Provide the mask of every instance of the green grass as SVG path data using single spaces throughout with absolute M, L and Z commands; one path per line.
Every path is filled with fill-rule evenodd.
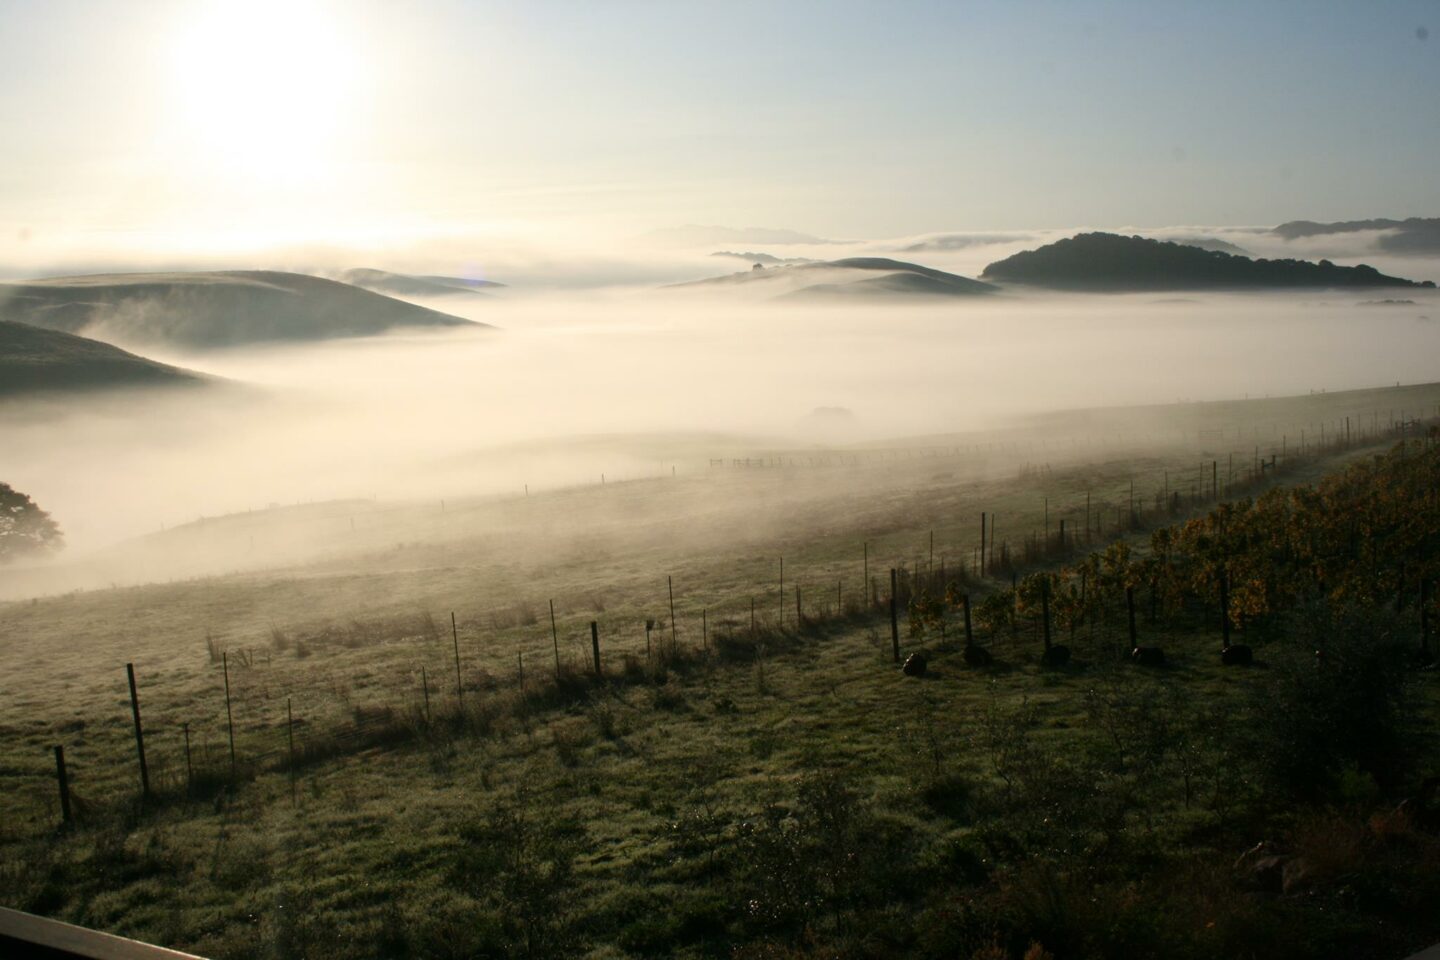
M 1217 663 L 1218 638 L 1187 628 L 1142 628 L 1144 641 L 1164 645 L 1172 666 L 1149 673 L 1112 660 L 1121 624 L 1078 632 L 1073 669 L 1042 670 L 1033 627 L 986 640 L 999 663 L 991 672 L 965 668 L 956 637 L 901 641 L 931 655 L 931 676 L 907 680 L 893 667 L 884 611 L 835 611 L 837 581 L 852 605 L 860 591 L 862 542 L 870 542 L 871 574 L 928 562 L 929 531 L 950 564 L 972 552 L 980 510 L 999 514 L 1002 538 L 1037 531 L 1047 496 L 1053 523 L 1091 503 L 1112 510 L 1197 458 L 1166 451 L 1035 469 L 965 455 L 839 471 L 773 471 L 701 480 L 641 481 L 388 518 L 413 540 L 292 568 L 51 598 L 0 606 L 5 678 L 0 903 L 213 956 L 723 955 L 831 955 L 1018 956 L 1033 939 L 1060 956 L 1332 956 L 1398 956 L 1438 930 L 1410 900 L 1433 889 L 1434 838 L 1398 827 L 1383 851 L 1366 818 L 1384 807 L 1360 777 L 1331 791 L 1332 808 L 1278 805 L 1244 760 L 1242 730 L 1261 707 L 1275 670 L 1227 671 Z M 1307 850 L 1360 835 L 1314 899 L 1269 897 L 1235 880 L 1229 863 L 1260 838 Z M 137 664 L 155 801 L 139 805 L 124 662 Z M 680 662 L 646 674 L 644 620 L 655 618 L 657 649 L 670 642 L 666 577 L 674 577 Z M 228 771 L 222 678 L 206 633 L 228 656 L 242 783 L 223 790 Z M 82 823 L 61 832 L 49 746 L 64 743 Z M 608 682 L 585 686 L 591 618 L 599 621 Z M 466 711 L 457 716 L 449 610 L 457 611 Z M 555 597 L 566 683 L 556 690 L 547 601 Z M 1309 479 L 1374 446 L 1298 464 L 1287 480 Z M 1433 673 L 1416 690 L 1416 730 L 1433 730 Z M 181 724 L 188 724 L 202 785 L 187 799 Z M 287 770 L 286 698 L 294 707 L 299 767 Z M 701 610 L 724 656 L 699 656 Z M 750 597 L 757 599 L 763 651 L 749 645 Z M 1278 642 L 1259 654 L 1277 670 L 1295 654 Z M 800 583 L 809 626 L 795 625 L 793 584 Z M 1154 758 L 1153 729 L 1179 731 Z M 425 721 L 420 667 L 430 681 L 431 721 Z M 777 595 L 778 556 L 785 556 L 787 595 Z

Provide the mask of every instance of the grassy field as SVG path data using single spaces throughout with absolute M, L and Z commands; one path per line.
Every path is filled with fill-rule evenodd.
M 969 670 L 954 635 L 900 638 L 932 659 L 923 680 L 894 669 L 885 605 L 890 567 L 969 582 L 977 597 L 1000 585 L 969 572 L 985 510 L 1011 548 L 1064 520 L 1096 547 L 1121 535 L 1132 496 L 1154 525 L 1167 488 L 1209 506 L 1211 477 L 1232 493 L 1310 480 L 1392 442 L 1382 409 L 1433 407 L 1436 390 L 1409 389 L 1228 406 L 1196 419 L 1196 406 L 1115 415 L 1111 440 L 938 438 L 843 463 L 709 471 L 512 498 L 431 505 L 327 504 L 209 520 L 142 545 L 209 558 L 288 536 L 299 562 L 270 569 L 11 602 L 0 608 L 4 686 L 0 903 L 218 956 L 724 955 L 1129 956 L 1397 956 L 1440 932 L 1419 908 L 1440 858 L 1432 837 L 1370 820 L 1384 805 L 1376 784 L 1357 773 L 1320 802 L 1286 809 L 1222 742 L 1240 719 L 1261 717 L 1297 651 L 1278 641 L 1255 672 L 1224 671 L 1212 630 L 1142 626 L 1172 664 L 1153 674 L 1115 663 L 1116 625 L 1089 625 L 1076 636 L 1071 669 L 1042 670 L 1034 624 L 988 639 L 997 667 Z M 1320 896 L 1276 897 L 1236 881 L 1230 864 L 1259 839 L 1309 854 Z M 1295 454 L 1281 425 L 1330 421 L 1353 416 L 1353 441 Z M 124 663 L 136 664 L 154 799 L 141 803 Z M 50 745 L 65 745 L 81 823 L 61 832 Z M 225 789 L 230 770 L 221 650 L 229 670 L 239 786 Z M 1421 681 L 1411 700 L 1415 730 L 1433 730 L 1435 684 Z M 587 683 L 590 620 L 599 625 L 606 682 Z M 1259 447 L 1279 465 L 1243 488 Z M 1372 848 L 1386 828 L 1399 840 L 1380 870 Z M 805 452 L 756 451 L 769 459 L 811 459 Z M 560 665 L 548 617 L 554 599 Z

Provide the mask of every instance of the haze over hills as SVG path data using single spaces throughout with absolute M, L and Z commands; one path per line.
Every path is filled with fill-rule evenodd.
M 829 261 L 817 261 L 783 265 L 769 268 L 759 265 L 745 272 L 673 285 L 670 289 L 685 288 L 726 289 L 742 291 L 766 298 L 841 300 L 876 298 L 943 298 L 971 296 L 993 292 L 996 288 L 990 284 L 913 263 L 878 257 L 856 257 Z
M 1152 238 L 1179 244 L 1183 246 L 1190 246 L 1209 251 L 1244 256 L 1250 256 L 1250 252 L 1239 246 L 1227 241 L 1212 237 L 1196 236 L 1198 237 L 1174 237 Z
M 402 296 L 487 296 L 481 292 L 481 288 L 500 288 L 506 285 L 495 281 L 434 275 L 416 276 L 369 268 L 356 268 L 344 272 L 340 278 L 345 283 L 389 295 Z
M 798 257 L 781 258 L 765 252 L 748 252 L 718 251 L 711 254 L 712 257 L 723 257 L 743 260 L 750 263 L 760 263 L 768 266 L 789 263 L 796 263 L 813 262 L 812 258 Z
M 70 391 L 126 387 L 195 386 L 214 381 L 199 374 L 137 356 L 112 345 L 62 332 L 0 319 L 0 398 L 42 391 Z
M 900 252 L 908 253 L 939 252 L 963 250 L 976 246 L 983 246 L 1003 243 L 1024 242 L 1034 239 L 1030 234 L 944 234 L 930 237 L 899 247 Z
M 377 334 L 400 328 L 487 327 L 476 323 L 333 280 L 301 274 L 270 271 L 225 271 L 215 272 L 104 275 L 56 278 L 0 284 L 0 318 L 130 346 L 157 346 L 193 350 L 231 347 L 271 342 L 308 341 Z
M 683 226 L 659 229 L 645 234 L 644 240 L 674 246 L 708 246 L 746 244 L 766 245 L 801 244 L 826 244 L 836 242 L 793 230 L 757 227 L 736 228 L 721 226 L 688 224 Z
M 1440 218 L 1411 217 L 1401 220 L 1384 218 L 1326 223 L 1302 220 L 1283 223 L 1273 229 L 1274 234 L 1288 240 L 1349 233 L 1381 231 L 1376 243 L 1379 250 L 1389 253 L 1407 255 L 1426 255 L 1440 252 Z
M 1420 282 L 1384 275 L 1368 265 L 1342 267 L 1323 259 L 1317 263 L 1298 260 L 1257 260 L 1170 242 L 1098 232 L 1085 233 L 1008 257 L 987 266 L 980 276 L 988 279 L 1068 290 L 1129 291 L 1221 289 L 1264 289 L 1405 287 L 1434 287 L 1431 281 Z

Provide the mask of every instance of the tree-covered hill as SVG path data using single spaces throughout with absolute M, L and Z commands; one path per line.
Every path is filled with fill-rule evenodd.
M 1215 289 L 1370 288 L 1381 287 L 1434 287 L 1432 282 L 1418 282 L 1385 275 L 1365 264 L 1345 268 L 1326 260 L 1315 262 L 1289 259 L 1277 260 L 1253 259 L 1176 243 L 1099 232 L 1082 234 L 1005 258 L 986 267 L 981 276 L 989 280 L 1072 290 L 1127 291 Z

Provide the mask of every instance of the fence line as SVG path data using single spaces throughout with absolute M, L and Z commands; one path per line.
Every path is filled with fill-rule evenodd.
M 756 650 L 823 635 L 828 628 L 889 614 L 892 660 L 901 661 L 900 611 L 922 596 L 936 597 L 963 587 L 968 637 L 971 589 L 1008 580 L 1013 591 L 1020 570 L 1068 558 L 1091 547 L 1259 489 L 1317 459 L 1391 436 L 1411 438 L 1428 423 L 1401 417 L 1377 434 L 1350 426 L 1292 449 L 1287 437 L 1264 457 L 1257 446 L 1238 474 L 1228 457 L 1225 483 L 1221 482 L 1218 456 L 1198 464 L 1188 491 L 1172 488 L 1168 471 L 1159 490 L 1137 499 L 1132 485 L 1124 503 L 1094 502 L 1087 491 L 1081 528 L 1066 523 L 1080 517 L 1079 501 L 1060 511 L 1057 531 L 1049 530 L 1050 504 L 1045 500 L 1043 529 L 1022 535 L 1013 551 L 1008 538 L 997 538 L 995 512 L 983 511 L 978 556 L 961 549 L 948 569 L 944 542 L 936 566 L 934 532 L 930 532 L 928 560 L 892 565 L 887 595 L 874 579 L 847 599 L 838 579 L 833 609 L 826 600 L 804 607 L 801 581 L 795 581 L 795 620 L 788 624 L 782 560 L 775 620 L 758 619 L 753 593 L 720 601 L 707 597 L 701 608 L 700 644 L 682 648 L 678 638 L 674 575 L 665 577 L 671 644 L 643 661 L 626 647 L 602 662 L 599 620 L 589 619 L 590 664 L 586 665 L 582 639 L 563 658 L 553 599 L 548 603 L 556 675 L 552 684 L 524 684 L 524 649 L 517 651 L 515 678 L 472 666 L 468 683 L 462 663 L 459 619 L 450 613 L 457 693 L 452 707 L 433 710 L 425 663 L 380 705 L 354 704 L 347 694 L 354 677 L 340 668 L 312 665 L 303 678 L 270 676 L 257 690 L 249 674 L 261 664 L 257 654 L 239 650 L 240 690 L 233 690 L 229 649 L 220 649 L 229 776 L 220 773 L 205 725 L 192 717 L 167 729 L 152 722 L 149 737 L 160 737 L 167 750 L 179 749 L 175 729 L 183 736 L 184 781 L 164 761 L 147 763 L 147 732 L 142 728 L 138 684 L 133 663 L 127 665 L 142 802 L 198 796 L 270 771 L 294 775 L 298 769 L 337 754 L 403 741 L 485 731 L 501 710 L 541 709 L 582 698 L 597 684 L 650 682 L 694 665 L 753 656 Z M 1048 597 L 1041 616 L 1011 614 L 1006 632 L 991 628 L 991 643 L 1049 641 L 1051 618 Z M 78 819 L 71 802 L 75 768 L 67 765 L 62 744 L 52 746 L 63 824 Z M 1078 626 L 1088 627 L 1090 645 L 1112 642 L 1114 626 L 1103 607 L 1096 617 L 1067 623 L 1073 643 Z M 318 722 L 326 688 L 346 709 L 322 728 Z M 245 707 L 243 751 L 237 746 L 235 706 Z M 866 539 L 858 565 L 863 579 L 869 577 L 871 551 Z M 297 693 L 310 695 L 311 715 L 293 710 Z M 429 614 L 419 642 L 439 640 Z M 270 718 L 281 698 L 285 702 L 284 720 Z M 198 751 L 192 750 L 191 726 L 201 732 Z M 467 703 L 466 690 L 490 695 Z M 1150 619 L 1156 616 L 1153 586 Z M 748 628 L 742 615 L 748 599 Z M 1191 477 L 1176 474 L 1177 485 Z

